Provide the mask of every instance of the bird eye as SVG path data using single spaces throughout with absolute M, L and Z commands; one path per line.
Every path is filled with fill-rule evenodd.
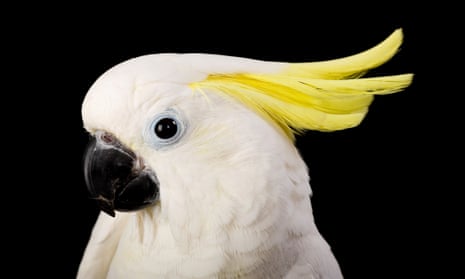
M 159 120 L 158 121 L 154 126 L 154 131 L 157 136 L 161 139 L 168 139 L 174 137 L 177 133 L 178 129 L 176 120 L 168 117 L 167 118 L 163 118 Z
M 146 142 L 147 141 L 157 149 L 160 149 L 178 142 L 184 133 L 185 127 L 186 126 L 177 112 L 171 109 L 170 109 L 156 116 L 151 122 L 148 128 L 145 133 Z

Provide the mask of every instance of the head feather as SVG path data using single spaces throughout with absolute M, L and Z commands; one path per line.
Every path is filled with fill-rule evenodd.
M 242 72 L 224 74 L 216 73 L 208 75 L 206 79 L 191 83 L 190 87 L 201 92 L 206 90 L 227 95 L 236 99 L 248 106 L 283 129 L 288 136 L 293 139 L 294 134 L 306 130 L 332 131 L 355 127 L 363 120 L 373 99 L 374 95 L 395 93 L 401 91 L 411 83 L 414 74 L 405 74 L 379 77 L 361 78 L 367 71 L 386 62 L 396 53 L 402 42 L 402 30 L 398 29 L 382 42 L 373 48 L 358 54 L 343 58 L 319 62 L 297 63 L 290 63 L 277 73 L 268 73 L 262 74 Z

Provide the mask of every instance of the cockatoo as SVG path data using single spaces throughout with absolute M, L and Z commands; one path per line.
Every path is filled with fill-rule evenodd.
M 319 232 L 313 219 L 308 170 L 294 143 L 295 135 L 306 130 L 333 131 L 357 126 L 363 119 L 374 96 L 402 91 L 412 82 L 412 73 L 378 77 L 361 77 L 369 70 L 386 62 L 397 52 L 403 37 L 401 29 L 397 29 L 385 40 L 371 49 L 348 57 L 319 62 L 295 63 L 263 61 L 245 58 L 199 53 L 182 54 L 166 53 L 140 56 L 118 64 L 99 77 L 88 91 L 82 105 L 83 126 L 93 136 L 84 156 L 85 180 L 90 193 L 102 210 L 93 229 L 77 274 L 78 278 L 325 278 L 331 279 L 342 278 L 340 267 L 328 244 Z

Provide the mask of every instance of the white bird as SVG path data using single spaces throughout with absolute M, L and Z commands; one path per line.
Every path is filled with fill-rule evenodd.
M 77 278 L 342 278 L 342 273 L 329 245 L 320 234 L 314 222 L 310 200 L 311 192 L 307 167 L 294 144 L 294 135 L 305 130 L 333 131 L 353 127 L 362 121 L 375 94 L 386 94 L 401 91 L 411 83 L 412 74 L 362 78 L 363 74 L 387 61 L 397 52 L 402 40 L 402 31 L 398 29 L 382 43 L 364 52 L 344 58 L 320 62 L 297 63 L 269 62 L 236 57 L 205 54 L 155 54 L 133 58 L 108 70 L 90 88 L 81 107 L 84 127 L 94 137 L 85 153 L 85 178 L 90 192 L 105 213 L 99 215 L 79 268 Z

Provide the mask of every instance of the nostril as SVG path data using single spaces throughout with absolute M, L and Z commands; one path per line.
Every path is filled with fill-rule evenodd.
M 110 145 L 115 143 L 116 142 L 116 138 L 111 134 L 106 132 L 104 132 L 100 134 L 99 137 L 101 140 L 103 142 Z

